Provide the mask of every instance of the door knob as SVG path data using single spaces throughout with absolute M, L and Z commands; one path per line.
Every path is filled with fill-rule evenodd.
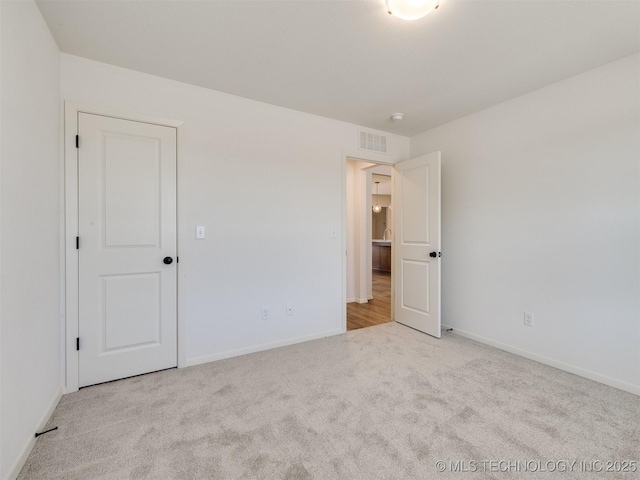
M 163 259 L 164 264 L 168 265 L 172 263 L 173 263 L 173 258 L 168 256 Z
M 430 252 L 429 256 L 433 258 L 440 257 L 442 256 L 442 254 L 441 252 L 437 252 L 433 251 L 435 252 Z

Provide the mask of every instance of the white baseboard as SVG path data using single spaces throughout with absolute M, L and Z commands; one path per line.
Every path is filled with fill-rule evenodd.
M 310 335 L 292 338 L 243 348 L 214 354 L 187 359 L 187 366 L 193 366 L 220 360 L 258 352 L 313 340 L 344 333 L 344 329 L 335 329 Z
M 346 303 L 357 303 L 361 304 L 368 303 L 368 301 L 371 299 L 352 298 L 348 298 L 350 299 L 347 299 Z
M 371 300 L 366 298 L 365 299 L 361 299 L 363 298 L 355 300 L 360 304 L 364 304 L 369 302 L 367 301 Z
M 582 377 L 640 396 L 640 386 L 635 385 L 628 383 L 562 362 L 509 345 L 499 342 L 465 331 L 450 326 L 442 325 L 442 330 L 452 329 L 452 333 L 517 355 Z
M 5 480 L 15 480 L 18 476 L 25 463 L 35 444 L 36 443 L 35 432 L 23 448 L 17 459 L 9 470 L 8 475 Z M 36 431 L 42 430 L 50 419 L 62 396 L 63 390 L 61 386 L 56 392 L 46 411 L 44 413 L 40 419 L 36 427 Z

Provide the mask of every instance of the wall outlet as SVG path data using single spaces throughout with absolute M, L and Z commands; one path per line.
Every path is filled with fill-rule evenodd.
M 531 312 L 525 312 L 524 315 L 524 325 L 531 327 L 535 326 L 534 325 L 534 320 L 533 313 Z
M 289 316 L 293 316 L 294 314 L 294 308 L 293 304 L 289 303 L 290 304 L 286 304 L 286 315 Z
M 262 307 L 262 319 L 264 320 L 268 320 L 270 317 L 270 311 L 269 307 Z

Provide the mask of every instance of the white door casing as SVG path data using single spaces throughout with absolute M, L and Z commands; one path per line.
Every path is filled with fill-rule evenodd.
M 441 183 L 440 176 L 441 166 L 440 151 L 395 164 L 394 180 L 394 231 L 394 320 L 403 324 L 438 338 L 441 336 L 440 290 L 441 208 Z
M 176 128 L 78 112 L 79 149 L 78 154 L 78 324 L 80 344 L 79 359 L 79 387 L 177 366 L 177 265 L 176 198 Z M 162 261 L 169 256 L 173 261 L 168 265 Z

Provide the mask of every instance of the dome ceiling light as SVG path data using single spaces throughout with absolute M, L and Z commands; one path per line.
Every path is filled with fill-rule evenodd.
M 386 0 L 386 5 L 388 13 L 404 20 L 415 20 L 420 19 L 439 7 L 439 0 Z

